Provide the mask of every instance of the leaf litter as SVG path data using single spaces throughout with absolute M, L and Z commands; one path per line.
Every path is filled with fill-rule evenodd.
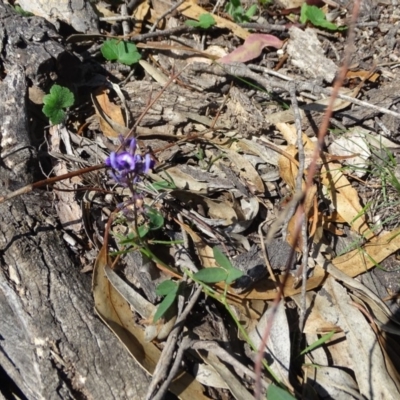
M 92 165 L 105 161 L 107 151 L 122 161 L 121 142 L 128 134 L 136 138 L 140 161 L 152 159 L 154 170 L 136 183 L 133 198 L 125 178 L 121 186 L 101 171 L 72 183 L 94 185 L 97 193 L 84 201 L 83 224 L 91 242 L 99 249 L 93 271 L 93 293 L 96 312 L 137 361 L 154 378 L 146 398 L 161 398 L 168 388 L 181 399 L 216 398 L 251 398 L 266 394 L 272 399 L 285 398 L 323 398 L 327 393 L 333 398 L 398 398 L 400 387 L 396 337 L 399 333 L 397 294 L 383 288 L 390 300 L 381 298 L 357 278 L 383 266 L 383 261 L 400 251 L 397 154 L 399 118 L 394 106 L 399 99 L 386 91 L 398 78 L 389 58 L 378 51 L 395 47 L 388 36 L 391 5 L 376 5 L 382 12 L 374 19 L 377 37 L 371 42 L 372 30 L 361 22 L 368 10 L 354 11 L 344 8 L 303 6 L 302 13 L 288 15 L 280 5 L 259 7 L 259 16 L 247 15 L 250 25 L 235 23 L 239 19 L 220 8 L 211 13 L 214 2 L 202 6 L 186 0 L 172 8 L 143 5 L 138 12 L 153 28 L 149 30 L 143 21 L 123 37 L 105 40 L 102 36 L 78 35 L 69 38 L 74 52 L 81 52 L 80 41 L 94 53 L 100 48 L 107 61 L 96 59 L 113 83 L 99 77 L 105 72 L 90 72 L 94 110 L 89 106 L 84 120 L 72 111 L 64 127 L 71 137 L 61 137 L 70 157 L 63 161 L 71 171 L 81 167 L 85 147 Z M 102 23 L 107 32 L 120 10 L 118 6 L 93 5 L 103 14 Z M 337 29 L 355 12 L 360 24 L 354 38 Z M 64 119 L 62 108 L 73 106 L 71 96 L 62 92 L 56 123 Z M 342 62 L 351 51 L 352 59 L 345 77 L 340 77 Z M 365 59 L 366 53 L 374 57 L 379 52 L 381 67 Z M 330 104 L 336 78 L 341 87 L 335 100 Z M 318 143 L 318 132 L 328 120 L 328 129 Z M 372 99 L 381 96 L 386 101 L 380 109 Z M 339 11 L 332 22 L 326 10 Z M 64 201 L 79 211 L 74 199 Z M 93 259 L 93 251 L 80 256 Z M 240 10 L 233 0 L 229 9 Z M 336 31 L 328 34 L 315 27 Z M 45 97 L 46 111 L 52 100 Z M 187 19 L 198 21 L 186 27 Z M 75 82 L 83 88 L 89 82 Z M 179 40 L 173 35 L 181 28 Z M 392 219 L 384 209 L 391 209 Z

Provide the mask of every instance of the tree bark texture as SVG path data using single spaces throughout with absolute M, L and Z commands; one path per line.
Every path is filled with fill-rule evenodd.
M 140 399 L 144 397 L 150 379 L 128 354 L 119 342 L 99 319 L 95 316 L 91 294 L 90 276 L 80 274 L 80 267 L 65 245 L 53 211 L 51 194 L 45 191 L 36 191 L 0 205 L 0 381 L 0 398 L 14 398 L 11 392 L 20 391 L 20 396 L 29 399 Z M 28 102 L 27 91 L 28 85 L 44 83 L 64 51 L 58 40 L 52 38 L 57 36 L 50 24 L 40 18 L 24 18 L 12 12 L 10 8 L 0 1 L 0 133 L 0 192 L 6 193 L 32 182 L 37 165 L 36 150 L 31 144 L 30 125 L 27 114 Z M 15 385 L 14 389 L 4 382 L 5 376 Z

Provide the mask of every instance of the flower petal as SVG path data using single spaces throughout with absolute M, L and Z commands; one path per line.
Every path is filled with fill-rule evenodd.
M 144 164 L 143 173 L 148 173 L 150 169 L 152 169 L 154 166 L 154 159 L 153 161 L 149 153 L 147 153 L 144 158 Z
M 110 165 L 113 169 L 118 169 L 117 160 L 117 156 L 115 152 L 111 152 L 109 157 L 109 161 Z
M 134 138 L 133 138 L 128 141 L 129 143 L 129 150 L 128 150 L 131 155 L 134 155 L 136 151 L 137 145 L 136 139 Z

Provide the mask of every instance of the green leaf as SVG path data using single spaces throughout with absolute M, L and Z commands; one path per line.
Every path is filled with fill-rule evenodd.
M 20 5 L 16 4 L 14 7 L 14 10 L 19 14 L 24 17 L 29 17 L 34 16 L 34 14 L 30 12 L 25 11 Z
M 326 17 L 323 11 L 319 8 L 315 6 L 310 6 L 306 4 L 308 3 L 303 3 L 301 9 L 300 21 L 303 25 L 309 20 L 313 25 L 331 30 L 338 30 L 339 28 L 338 26 L 326 20 Z
M 257 11 L 257 5 L 255 4 L 253 4 L 246 12 L 245 14 L 249 19 L 254 16 Z
M 64 120 L 65 114 L 63 108 L 71 107 L 74 103 L 74 95 L 69 89 L 55 84 L 50 88 L 50 94 L 44 96 L 43 101 L 44 105 L 42 110 L 45 115 L 50 119 L 51 123 L 55 125 L 60 123 Z
M 213 252 L 214 258 L 218 265 L 227 271 L 234 269 L 230 261 L 222 252 L 218 247 L 214 247 L 213 250 Z
M 302 355 L 311 351 L 320 346 L 329 340 L 335 333 L 335 331 L 332 331 L 324 335 L 319 339 L 314 342 L 309 346 L 303 350 L 300 354 L 301 355 Z
M 222 268 L 204 268 L 199 271 L 193 275 L 193 278 L 205 283 L 215 283 L 223 281 L 227 278 L 228 275 L 226 271 Z
M 168 310 L 175 301 L 177 293 L 177 292 L 174 293 L 172 292 L 168 294 L 158 306 L 153 318 L 153 322 L 157 322 Z
M 175 294 L 178 288 L 178 284 L 171 280 L 165 280 L 156 287 L 156 294 L 160 296 L 165 296 L 175 291 Z
M 130 232 L 125 238 L 120 240 L 119 243 L 122 245 L 132 244 L 136 244 L 137 236 L 136 232 Z M 138 227 L 138 233 L 140 238 L 144 238 L 148 233 L 150 230 L 149 226 L 147 225 L 142 225 Z
M 266 397 L 269 400 L 295 400 L 295 397 L 294 397 L 288 392 L 282 388 L 277 386 L 273 384 L 269 385 L 267 390 Z
M 199 27 L 203 29 L 207 29 L 216 24 L 216 22 L 214 18 L 211 14 L 207 13 L 205 14 L 201 14 L 199 17 L 199 21 L 185 21 L 186 25 L 194 27 Z
M 228 275 L 225 281 L 229 285 L 233 283 L 234 281 L 243 276 L 243 272 L 241 270 L 234 268 L 232 268 L 232 269 L 228 271 Z
M 222 252 L 218 247 L 214 247 L 213 252 L 214 258 L 217 263 L 226 273 L 227 274 L 225 279 L 224 280 L 227 284 L 231 284 L 232 283 L 243 275 L 242 271 L 236 268 L 234 268 L 231 262 Z
M 115 39 L 111 39 L 104 42 L 101 48 L 102 55 L 108 60 L 113 61 L 118 61 L 123 64 L 127 65 L 131 65 L 136 63 L 142 58 L 136 47 L 133 43 L 123 41 Z
M 162 228 L 164 225 L 164 218 L 161 213 L 157 210 L 153 208 L 149 208 L 146 210 L 146 214 L 149 219 L 149 223 L 150 225 L 149 229 L 152 230 L 156 230 Z
M 256 13 L 257 9 L 257 5 L 252 5 L 246 12 L 244 9 L 241 4 L 240 0 L 229 0 L 225 7 L 225 11 L 230 15 L 236 23 L 242 23 L 249 22 L 252 16 Z

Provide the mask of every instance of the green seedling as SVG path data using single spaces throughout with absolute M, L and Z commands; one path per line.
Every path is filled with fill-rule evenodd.
M 124 238 L 119 241 L 120 244 L 126 246 L 131 246 L 136 245 L 138 240 L 145 238 L 149 232 L 158 230 L 164 226 L 164 217 L 157 209 L 149 207 L 145 207 L 144 215 L 146 216 L 147 222 L 144 224 L 137 227 L 137 232 L 131 232 Z
M 238 269 L 233 267 L 229 259 L 216 247 L 214 247 L 213 250 L 214 257 L 219 267 L 213 268 L 205 268 L 194 274 L 193 277 L 197 280 L 206 283 L 211 283 L 224 282 L 228 285 L 232 284 L 232 283 L 243 275 L 242 271 Z
M 185 24 L 192 27 L 196 27 L 204 29 L 208 29 L 216 24 L 216 22 L 214 18 L 211 14 L 207 13 L 208 14 L 201 14 L 199 17 L 199 21 L 195 21 L 191 20 L 186 21 Z
M 332 337 L 335 333 L 335 331 L 332 331 L 324 335 L 319 339 L 314 342 L 309 346 L 303 350 L 300 354 L 301 355 L 303 355 L 319 347 L 325 343 L 332 338 Z
M 240 0 L 229 0 L 229 1 L 226 5 L 225 10 L 233 19 L 236 23 L 245 23 L 250 22 L 251 18 L 254 16 L 257 11 L 257 5 L 255 4 L 251 6 L 248 10 L 245 10 L 242 6 Z
M 308 21 L 315 26 L 323 28 L 330 30 L 343 30 L 348 28 L 346 27 L 340 27 L 326 20 L 326 17 L 323 11 L 319 8 L 315 6 L 310 6 L 304 2 L 301 8 L 300 21 L 303 25 Z
M 232 283 L 237 279 L 243 275 L 243 272 L 233 267 L 228 258 L 215 246 L 213 249 L 214 256 L 217 263 L 220 267 L 212 268 L 205 268 L 192 275 L 192 278 L 196 281 L 204 283 L 211 283 L 224 282 L 228 285 Z M 179 290 L 179 285 L 172 281 L 165 281 L 159 285 L 156 290 L 157 295 L 166 296 L 161 303 L 160 303 L 154 316 L 154 322 L 155 322 L 164 315 L 175 301 Z
M 14 7 L 15 12 L 19 14 L 24 17 L 29 17 L 34 16 L 34 14 L 30 12 L 25 11 L 20 5 L 16 4 Z
M 65 113 L 64 109 L 71 107 L 74 103 L 74 95 L 69 89 L 55 84 L 51 87 L 49 95 L 44 96 L 43 101 L 44 105 L 42 110 L 44 114 L 48 117 L 51 123 L 55 125 L 61 123 L 65 117 Z
M 109 61 L 117 61 L 121 63 L 129 66 L 135 64 L 142 58 L 136 46 L 132 43 L 120 40 L 112 39 L 104 42 L 101 48 L 102 55 Z

